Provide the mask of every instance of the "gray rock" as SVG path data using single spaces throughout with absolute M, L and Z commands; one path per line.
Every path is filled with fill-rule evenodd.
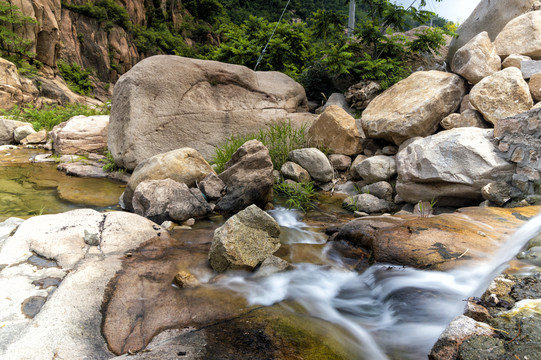
M 472 84 L 476 84 L 485 77 L 501 70 L 501 60 L 497 53 L 495 48 L 490 39 L 487 32 L 483 31 L 474 37 L 458 50 L 454 55 L 451 65 L 453 72 L 464 77 Z
M 380 182 L 373 183 L 365 186 L 361 188 L 361 193 L 370 194 L 386 201 L 391 202 L 393 201 L 393 189 L 390 183 L 383 181 L 378 181 Z
M 228 219 L 224 225 L 215 230 L 214 236 L 208 258 L 213 269 L 218 272 L 223 272 L 229 269 L 253 269 L 280 248 L 280 227 L 276 221 L 268 214 L 255 205 L 251 205 Z
M 388 180 L 395 176 L 397 174 L 395 157 L 379 155 L 377 156 L 369 157 L 357 164 L 352 166 L 352 171 L 365 181 L 371 183 Z
M 356 109 L 361 110 L 365 109 L 368 105 L 381 91 L 381 87 L 379 83 L 374 81 L 366 80 L 351 86 L 348 90 L 345 95 L 345 100 L 352 105 L 350 106 Z
M 226 186 L 226 193 L 218 202 L 215 209 L 217 212 L 228 213 L 232 213 L 237 212 L 253 204 L 259 205 L 263 208 L 266 204 L 272 200 L 274 179 L 273 174 L 273 165 L 267 148 L 260 142 L 256 140 L 250 140 L 244 144 L 232 155 L 232 159 L 225 164 L 225 169 L 219 176 Z
M 330 163 L 335 170 L 340 171 L 346 171 L 350 166 L 352 162 L 351 157 L 346 155 L 340 154 L 330 154 L 328 158 Z
M 133 67 L 119 79 L 114 88 L 109 131 L 108 146 L 118 165 L 131 170 L 140 162 L 152 156 L 182 147 L 193 147 L 207 159 L 213 155 L 216 147 L 232 135 L 242 135 L 289 118 L 295 123 L 295 112 L 307 111 L 307 101 L 304 88 L 286 75 L 278 72 L 255 72 L 243 66 L 167 55 L 160 55 L 146 58 Z M 312 113 L 302 117 L 313 119 Z
M 281 168 L 280 172 L 286 180 L 287 179 L 292 180 L 296 182 L 307 182 L 311 181 L 311 177 L 307 170 L 306 170 L 299 165 L 293 162 L 289 161 L 283 164 Z
M 349 196 L 353 196 L 358 194 L 360 189 L 355 182 L 351 181 L 347 181 L 346 183 L 340 184 L 335 185 L 334 189 L 334 193 L 337 194 L 344 194 Z
M 413 141 L 401 149 L 397 155 L 398 178 L 396 190 L 402 199 L 413 204 L 421 200 L 430 201 L 434 199 L 438 199 L 438 205 L 448 205 L 467 204 L 473 201 L 482 201 L 481 188 L 487 184 L 496 180 L 509 179 L 514 171 L 515 166 L 501 158 L 492 141 L 494 131 L 490 129 L 468 128 L 456 128 Z
M 498 206 L 502 206 L 510 200 L 511 200 L 509 185 L 506 183 L 499 183 L 491 182 L 486 185 L 481 189 L 481 193 L 483 197 L 483 199 L 488 200 Z
M 21 140 L 21 144 L 25 145 L 32 144 L 39 144 L 46 143 L 47 141 L 47 133 L 46 129 L 43 129 L 38 132 L 36 132 L 32 133 Z
M 20 126 L 14 129 L 13 136 L 15 142 L 19 143 L 25 138 L 29 135 L 36 133 L 31 124 L 29 124 L 24 126 Z
M 141 182 L 135 190 L 132 201 L 134 212 L 157 223 L 161 223 L 167 220 L 171 220 L 180 223 L 192 217 L 201 217 L 205 216 L 211 212 L 210 206 L 205 200 L 202 194 L 197 188 L 189 189 L 187 185 L 170 179 L 165 179 L 161 180 L 149 180 Z
M 334 105 L 338 106 L 348 113 L 348 114 L 352 115 L 352 111 L 347 102 L 344 95 L 341 93 L 332 93 L 329 97 L 325 104 L 325 105 L 320 108 L 317 109 L 316 113 L 320 114 L 324 112 L 328 107 Z
M 537 11 L 531 11 L 517 17 L 508 22 L 498 35 L 494 40 L 494 45 L 499 56 L 504 58 L 512 54 L 518 54 L 528 56 L 536 60 L 541 60 L 541 12 Z
M 330 163 L 326 156 L 319 150 L 315 148 L 305 148 L 291 151 L 288 156 L 289 160 L 296 163 L 308 171 L 310 175 L 314 180 L 322 182 L 328 182 L 332 180 L 334 172 Z
M 365 212 L 370 214 L 375 213 L 383 213 L 392 211 L 394 205 L 388 201 L 380 199 L 373 195 L 369 194 L 359 194 L 345 199 L 341 206 L 352 211 L 356 211 Z
M 527 61 L 521 61 L 521 65 L 520 69 L 522 73 L 522 75 L 524 79 L 528 79 L 533 75 L 539 73 L 541 73 L 541 60 L 531 60 Z
M 132 211 L 132 200 L 133 194 L 137 186 L 142 182 L 148 180 L 154 180 L 171 179 L 180 183 L 184 183 L 189 187 L 195 187 L 197 182 L 201 181 L 209 174 L 214 172 L 210 166 L 196 150 L 189 148 L 181 148 L 162 154 L 156 155 L 140 163 L 133 173 L 121 198 L 125 209 Z
M 12 120 L 4 118 L 0 118 L 0 145 L 6 145 L 13 144 L 15 140 L 14 139 L 14 132 L 17 127 L 23 126 L 27 126 L 28 123 Z
M 292 267 L 288 262 L 276 256 L 272 255 L 264 260 L 256 271 L 253 275 L 254 278 L 266 277 L 276 273 L 287 270 Z
M 215 200 L 220 199 L 225 188 L 225 184 L 215 173 L 210 173 L 199 183 L 199 187 L 204 195 L 210 200 Z
M 367 159 L 367 156 L 365 155 L 358 155 L 353 161 L 350 167 L 350 174 L 353 178 L 354 180 L 358 180 L 362 179 L 360 174 L 358 174 L 356 169 L 358 164 Z
M 107 147 L 107 139 L 109 120 L 109 115 L 81 116 L 73 117 L 67 121 L 60 124 L 54 127 L 50 134 L 53 140 L 54 148 L 55 152 L 59 154 L 75 154 L 79 155 L 86 154 L 93 152 L 103 152 Z
M 521 69 L 521 62 L 523 61 L 527 61 L 532 60 L 530 57 L 522 55 L 516 54 L 510 54 L 502 63 L 502 69 L 504 69 L 508 67 L 515 67 L 519 69 Z

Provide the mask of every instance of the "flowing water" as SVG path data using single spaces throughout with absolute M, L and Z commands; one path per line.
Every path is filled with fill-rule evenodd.
M 275 274 L 263 279 L 256 279 L 241 273 L 223 280 L 219 285 L 244 295 L 250 304 L 271 305 L 286 300 L 294 300 L 301 304 L 311 315 L 342 326 L 351 336 L 348 346 L 356 350 L 360 359 L 424 359 L 440 334 L 454 317 L 462 313 L 468 297 L 481 294 L 495 275 L 503 271 L 506 265 L 541 228 L 541 214 L 527 223 L 512 236 L 490 262 L 478 263 L 471 267 L 445 272 L 430 271 L 380 264 L 372 266 L 362 273 L 351 271 L 335 257 L 324 266 L 305 263 L 296 264 L 295 270 Z M 287 242 L 322 243 L 321 235 L 306 230 L 306 225 L 297 220 L 295 212 L 280 209 L 271 212 L 288 235 Z

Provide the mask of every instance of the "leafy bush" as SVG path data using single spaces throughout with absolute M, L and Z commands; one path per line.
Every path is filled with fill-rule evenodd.
M 94 88 L 89 78 L 92 73 L 88 70 L 83 68 L 79 65 L 75 63 L 69 64 L 59 61 L 57 64 L 60 74 L 69 86 L 71 90 L 82 95 L 88 95 L 92 92 Z
M 279 183 L 274 185 L 274 190 L 279 194 L 287 198 L 286 203 L 290 208 L 296 208 L 306 212 L 314 208 L 315 208 L 316 204 L 315 200 L 316 192 L 313 182 L 303 183 L 296 183 L 292 184 L 284 182 Z
M 305 89 L 307 98 L 322 103 L 333 93 L 339 91 L 334 84 L 333 80 L 322 61 L 316 61 L 307 67 L 300 75 L 297 80 Z
M 112 155 L 108 149 L 105 154 L 106 158 L 100 161 L 104 164 L 102 167 L 103 170 L 107 172 L 124 172 L 127 170 L 125 169 L 120 167 L 116 164 L 114 159 Z
M 127 10 L 113 0 L 98 0 L 93 4 L 89 2 L 82 5 L 72 4 L 65 1 L 61 2 L 63 8 L 64 8 L 107 23 L 108 27 L 112 26 L 114 24 L 119 26 L 129 31 L 132 25 Z
M 55 126 L 69 119 L 74 116 L 81 115 L 89 116 L 94 115 L 105 115 L 109 114 L 109 109 L 107 106 L 99 107 L 93 107 L 77 103 L 62 106 L 50 105 L 45 105 L 42 109 L 38 109 L 32 105 L 28 105 L 22 108 L 17 106 L 14 107 L 10 110 L 1 110 L 0 113 L 2 116 L 6 116 L 16 120 L 23 121 L 31 123 L 36 131 L 38 131 L 44 128 L 49 131 Z
M 212 161 L 215 165 L 215 169 L 217 173 L 221 173 L 224 169 L 225 163 L 230 160 L 233 153 L 247 141 L 255 139 L 263 143 L 268 149 L 274 167 L 277 171 L 286 162 L 289 152 L 293 150 L 306 147 L 307 143 L 306 132 L 306 127 L 295 128 L 289 121 L 272 125 L 268 128 L 257 133 L 250 134 L 243 136 L 232 136 L 223 144 L 217 147 L 214 155 Z

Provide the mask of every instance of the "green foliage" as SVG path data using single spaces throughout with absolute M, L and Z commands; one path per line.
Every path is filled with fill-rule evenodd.
M 328 40 L 340 38 L 343 31 L 344 25 L 346 21 L 346 17 L 337 13 L 333 11 L 329 11 L 321 9 L 316 10 L 318 11 L 312 13 L 311 24 L 312 35 L 316 38 L 322 39 L 326 44 Z
M 313 182 L 303 183 L 298 183 L 292 184 L 285 182 L 280 182 L 276 184 L 275 183 L 274 188 L 275 192 L 287 198 L 286 203 L 290 208 L 295 208 L 306 212 L 316 207 L 315 197 L 316 193 L 315 187 Z
M 0 110 L 1 115 L 17 120 L 31 123 L 36 131 L 38 131 L 44 128 L 49 131 L 55 126 L 69 119 L 74 116 L 81 115 L 89 116 L 94 115 L 104 115 L 109 114 L 109 109 L 107 106 L 99 107 L 93 107 L 77 103 L 62 106 L 50 105 L 45 105 L 42 109 L 38 109 L 32 105 L 28 105 L 24 107 L 15 106 L 10 110 Z
M 127 170 L 125 169 L 120 167 L 116 164 L 114 159 L 112 155 L 108 149 L 105 154 L 105 159 L 104 159 L 100 161 L 104 164 L 102 167 L 103 170 L 107 172 L 124 172 Z
M 233 153 L 237 151 L 246 141 L 255 139 L 263 143 L 268 149 L 274 168 L 278 171 L 287 160 L 289 152 L 296 149 L 303 148 L 307 146 L 306 130 L 305 125 L 297 128 L 292 125 L 290 121 L 271 125 L 266 130 L 261 130 L 257 133 L 250 134 L 243 136 L 233 136 L 223 144 L 217 147 L 214 155 L 212 161 L 215 165 L 215 169 L 217 173 L 221 173 L 224 169 L 226 162 L 230 160 Z
M 448 30 L 440 28 L 428 28 L 415 34 L 419 37 L 408 44 L 410 51 L 416 53 L 427 53 L 432 51 L 440 56 L 440 50 L 446 43 L 444 35 L 452 35 L 452 33 Z
M 106 23 L 107 27 L 109 28 L 114 24 L 119 26 L 129 31 L 132 25 L 127 10 L 113 0 L 99 0 L 94 3 L 88 2 L 82 5 L 72 4 L 65 1 L 61 2 L 63 8 L 79 13 Z
M 82 95 L 88 95 L 92 92 L 94 88 L 89 78 L 91 73 L 88 69 L 84 69 L 79 65 L 75 63 L 69 64 L 59 61 L 57 64 L 59 72 L 62 77 L 67 83 L 71 90 Z
M 221 29 L 224 35 L 225 39 L 217 49 L 208 56 L 209 59 L 236 64 L 244 65 L 253 69 L 266 44 L 275 28 L 275 32 L 257 69 L 264 71 L 281 71 L 293 77 L 298 76 L 313 58 L 315 54 L 311 43 L 310 32 L 304 23 L 290 23 L 280 22 L 276 28 L 276 23 L 271 23 L 264 19 L 251 16 L 242 25 L 228 24 L 223 25 Z
M 194 56 L 193 52 L 185 42 L 182 36 L 171 31 L 166 24 L 160 24 L 157 28 L 134 27 L 134 43 L 140 52 L 147 54 L 154 54 L 163 53 L 181 56 Z
M 183 6 L 189 11 L 191 15 L 202 20 L 210 23 L 214 23 L 218 17 L 225 15 L 224 7 L 219 1 L 215 0 L 183 0 Z
M 326 68 L 325 64 L 321 61 L 317 60 L 307 67 L 300 75 L 297 80 L 305 89 L 306 94 L 308 98 L 323 104 L 331 94 L 338 91 L 333 82 L 333 80 Z
M 15 29 L 26 26 L 30 24 L 35 24 L 38 22 L 31 17 L 24 16 L 17 6 L 13 5 L 6 1 L 0 1 L 0 54 L 2 57 L 11 56 L 15 56 L 21 58 L 32 58 L 36 55 L 28 50 L 33 43 L 30 39 L 25 39 L 16 33 Z

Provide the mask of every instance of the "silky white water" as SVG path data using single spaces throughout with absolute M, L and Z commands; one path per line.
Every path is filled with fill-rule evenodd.
M 375 360 L 384 359 L 424 359 L 440 334 L 454 317 L 462 313 L 468 297 L 481 294 L 495 275 L 503 271 L 508 261 L 512 259 L 531 238 L 538 234 L 541 228 L 541 214 L 530 220 L 509 239 L 491 261 L 446 272 L 428 271 L 382 264 L 374 265 L 361 274 L 349 270 L 334 258 L 330 265 L 296 264 L 296 270 L 278 273 L 262 279 L 253 278 L 248 274 L 241 273 L 223 280 L 219 285 L 243 294 L 250 304 L 271 305 L 286 300 L 294 300 L 300 304 L 313 316 L 342 326 L 351 336 L 348 346 L 356 350 L 359 359 Z M 299 221 L 295 212 L 281 209 L 270 212 L 281 225 L 296 234 L 286 242 L 321 243 L 322 235 L 306 231 L 306 225 Z

